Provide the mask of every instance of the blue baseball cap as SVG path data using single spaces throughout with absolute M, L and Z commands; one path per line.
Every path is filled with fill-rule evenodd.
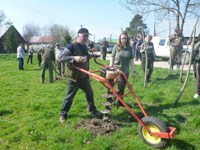
M 83 28 L 82 28 L 78 30 L 78 34 L 91 35 L 88 30 L 89 29 Z

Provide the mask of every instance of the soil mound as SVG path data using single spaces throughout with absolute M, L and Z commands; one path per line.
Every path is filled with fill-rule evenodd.
M 109 120 L 105 121 L 100 119 L 84 119 L 86 120 L 81 120 L 79 124 L 75 127 L 78 128 L 84 128 L 86 129 L 94 135 L 96 135 L 107 136 L 111 134 L 118 128 L 119 128 L 119 124 L 116 123 L 116 122 Z

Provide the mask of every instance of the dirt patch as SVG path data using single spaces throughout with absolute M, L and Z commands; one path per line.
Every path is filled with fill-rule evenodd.
M 84 128 L 86 129 L 94 135 L 96 135 L 107 136 L 111 134 L 118 128 L 119 128 L 119 124 L 113 121 L 109 120 L 105 121 L 100 119 L 84 119 L 86 120 L 81 120 L 79 124 L 76 125 L 76 128 Z

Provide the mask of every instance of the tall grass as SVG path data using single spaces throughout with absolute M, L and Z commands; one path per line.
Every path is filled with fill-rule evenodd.
M 90 150 L 96 149 L 103 150 L 119 150 L 124 149 L 128 150 L 139 149 L 154 149 L 143 143 L 139 138 L 137 132 L 137 122 L 130 119 L 130 115 L 126 110 L 114 107 L 111 112 L 110 118 L 120 123 L 120 127 L 113 134 L 106 137 L 98 135 L 93 135 L 85 129 L 78 129 L 74 127 L 83 119 L 91 118 L 86 108 L 86 101 L 83 93 L 80 89 L 74 100 L 67 122 L 61 125 L 59 122 L 59 113 L 62 102 L 65 95 L 66 87 L 66 80 L 57 80 L 51 84 L 48 81 L 48 73 L 46 70 L 46 77 L 44 85 L 40 83 L 40 70 L 37 63 L 36 56 L 34 56 L 33 64 L 26 64 L 25 58 L 25 71 L 19 71 L 16 55 L 12 54 L 1 54 L 0 57 L 0 140 L 0 149 L 23 149 L 37 149 L 46 150 L 44 149 L 61 150 L 65 149 L 68 150 L 73 149 L 77 150 L 81 149 Z M 200 101 L 193 99 L 194 89 L 194 77 L 191 73 L 187 87 L 180 100 L 177 107 L 171 107 L 182 85 L 179 81 L 179 74 L 175 71 L 169 74 L 167 69 L 155 68 L 151 80 L 146 89 L 143 88 L 143 74 L 140 65 L 136 65 L 137 75 L 136 79 L 129 78 L 133 88 L 149 116 L 154 116 L 164 121 L 169 126 L 177 127 L 177 133 L 175 137 L 168 142 L 167 150 L 186 150 L 200 149 L 200 142 L 199 138 L 200 132 Z M 101 103 L 106 100 L 100 95 L 106 93 L 106 89 L 98 82 L 91 79 L 91 81 L 94 92 L 96 106 L 100 110 L 104 109 Z M 101 68 L 91 61 L 91 70 L 97 70 Z M 127 96 L 124 100 L 128 103 L 133 100 L 136 105 L 134 100 L 131 96 Z M 134 111 L 138 112 L 139 110 L 136 106 Z M 106 61 L 103 63 L 107 64 L 110 62 Z

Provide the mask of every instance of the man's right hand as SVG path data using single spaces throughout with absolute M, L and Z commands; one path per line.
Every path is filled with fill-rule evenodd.
M 78 63 L 81 63 L 86 61 L 85 57 L 79 56 L 74 56 L 74 61 Z

